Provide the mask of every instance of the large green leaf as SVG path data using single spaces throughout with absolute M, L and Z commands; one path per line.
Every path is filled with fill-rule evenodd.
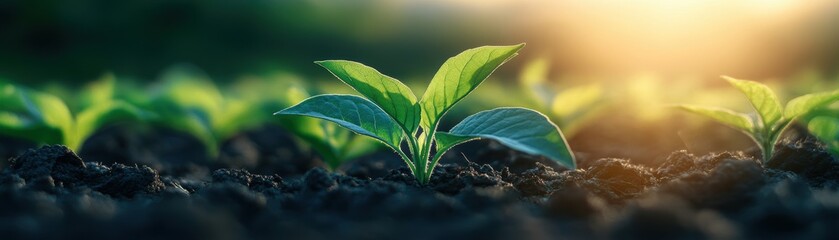
M 387 76 L 372 68 L 357 62 L 341 60 L 329 60 L 315 62 L 330 71 L 332 74 L 379 106 L 402 126 L 406 133 L 410 134 L 416 131 L 420 121 L 420 109 L 416 98 L 410 88 L 394 78 Z
M 726 109 L 714 107 L 707 107 L 688 105 L 678 105 L 679 108 L 684 110 L 714 119 L 726 125 L 750 134 L 754 132 L 754 125 L 751 119 L 747 115 Z
M 783 118 L 783 110 L 778 98 L 772 90 L 767 86 L 758 82 L 735 79 L 730 77 L 724 76 L 725 79 L 744 94 L 749 100 L 759 115 L 764 126 L 769 129 L 774 128 L 776 123 Z
M 560 130 L 545 116 L 538 112 L 523 108 L 498 108 L 490 110 L 483 111 L 468 117 L 454 127 L 447 133 L 437 133 L 436 138 L 438 146 L 438 151 L 445 151 L 458 144 L 468 141 L 482 138 L 493 139 L 511 148 L 531 154 L 544 156 L 556 161 L 561 165 L 572 169 L 576 167 L 575 159 Z
M 829 92 L 817 93 L 809 94 L 797 97 L 787 103 L 784 114 L 787 119 L 793 119 L 799 116 L 805 115 L 811 111 L 831 104 L 839 100 L 839 90 Z
M 332 95 L 330 94 L 311 97 L 296 105 L 275 113 L 275 115 L 298 115 L 318 118 L 334 122 L 357 133 L 375 138 L 383 142 L 392 148 L 398 149 L 403 136 L 403 132 L 400 126 L 380 108 L 376 105 L 368 100 L 361 97 L 350 95 Z
M 525 45 L 523 44 L 508 46 L 487 46 L 470 49 L 448 59 L 441 67 L 435 75 L 420 101 L 422 109 L 422 118 L 421 123 L 424 128 L 432 129 L 441 117 L 453 106 L 472 91 L 501 65 L 516 55 L 519 50 Z
M 808 124 L 808 128 L 810 132 L 824 142 L 831 151 L 835 155 L 839 156 L 839 113 L 835 116 L 819 116 L 812 119 Z

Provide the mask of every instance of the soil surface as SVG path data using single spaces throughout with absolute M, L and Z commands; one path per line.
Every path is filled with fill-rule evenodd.
M 293 140 L 278 129 L 261 129 L 238 136 L 225 144 L 219 161 L 210 161 L 191 138 L 170 132 L 140 133 L 117 127 L 98 133 L 78 155 L 63 146 L 47 146 L 29 149 L 3 163 L 0 175 L 0 235 L 4 239 L 618 239 L 832 239 L 839 224 L 839 163 L 817 142 L 808 138 L 778 144 L 776 156 L 766 165 L 755 159 L 752 153 L 726 152 L 695 156 L 685 151 L 675 151 L 661 161 L 647 161 L 642 165 L 626 159 L 580 157 L 577 170 L 564 169 L 547 160 L 519 153 L 487 141 L 453 151 L 435 171 L 429 184 L 419 186 L 402 162 L 385 152 L 350 162 L 334 173 L 326 170 L 313 154 L 298 151 Z M 192 144 L 194 152 L 183 152 L 182 147 Z

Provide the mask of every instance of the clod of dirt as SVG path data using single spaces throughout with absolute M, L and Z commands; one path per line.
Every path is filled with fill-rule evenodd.
M 29 149 L 21 155 L 10 159 L 10 166 L 12 171 L 24 179 L 29 181 L 45 177 L 52 177 L 57 184 L 67 185 L 71 186 L 81 180 L 85 177 L 85 163 L 71 150 L 65 146 L 57 145 L 49 145 L 36 149 Z
M 113 164 L 108 171 L 97 179 L 88 183 L 93 189 L 106 194 L 117 197 L 133 197 L 138 194 L 149 194 L 161 192 L 165 187 L 156 171 L 146 166 L 137 166 L 131 167 L 120 164 Z
M 447 194 L 455 194 L 466 188 L 475 188 L 501 186 L 511 186 L 501 178 L 501 174 L 490 166 L 486 164 L 480 165 L 471 162 L 466 166 L 461 166 L 442 164 L 436 168 L 429 183 L 430 187 L 435 190 Z
M 682 150 L 671 153 L 661 165 L 654 171 L 655 175 L 662 181 L 666 181 L 678 176 L 691 170 L 696 166 L 696 157 L 685 150 Z
M 238 169 L 221 169 L 214 171 L 212 175 L 213 183 L 235 183 L 243 185 L 256 192 L 266 192 L 270 191 L 277 192 L 281 191 L 284 185 L 283 179 L 278 175 L 272 175 L 268 176 L 264 175 L 252 174 L 246 170 Z
M 517 177 L 513 178 L 510 180 L 517 189 L 525 196 L 541 196 L 549 194 L 554 189 L 549 182 L 555 181 L 561 178 L 561 175 L 549 167 L 538 162 L 535 162 L 532 168 L 524 171 Z
M 775 156 L 767 163 L 767 167 L 774 169 L 793 172 L 806 179 L 812 184 L 816 186 L 822 186 L 829 185 L 836 186 L 839 179 L 839 162 L 829 153 L 825 149 L 824 145 L 817 141 L 811 138 L 800 140 L 785 140 L 776 147 Z
M 578 170 L 577 173 L 570 173 L 563 176 L 569 179 L 561 180 L 565 185 L 570 184 L 575 184 L 606 200 L 611 203 L 620 203 L 630 198 L 634 198 L 656 183 L 656 179 L 649 168 L 629 163 L 629 161 L 624 159 L 605 158 L 584 163 L 584 170 Z
M 38 190 L 50 192 L 55 186 L 72 187 L 86 186 L 103 193 L 116 197 L 132 197 L 138 194 L 148 194 L 160 192 L 165 187 L 156 171 L 146 166 L 128 166 L 120 164 L 114 164 L 109 167 L 96 163 L 85 164 L 73 151 L 64 146 L 56 145 L 50 145 L 35 149 L 28 150 L 23 154 L 10 160 L 11 164 L 11 173 L 16 174 L 28 182 L 28 187 Z

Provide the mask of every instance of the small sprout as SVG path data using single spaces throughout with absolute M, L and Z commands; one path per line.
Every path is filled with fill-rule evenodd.
M 329 94 L 311 97 L 296 105 L 280 111 L 274 114 L 310 116 L 333 122 L 358 134 L 371 137 L 383 143 L 397 153 L 407 165 L 420 184 L 428 183 L 435 166 L 446 151 L 461 143 L 482 138 L 494 139 L 516 150 L 547 157 L 568 168 L 575 168 L 575 160 L 560 130 L 542 114 L 526 108 L 501 108 L 480 112 L 468 117 L 447 132 L 438 132 L 438 123 L 448 110 L 470 93 L 498 67 L 516 55 L 524 44 L 509 46 L 487 46 L 467 50 L 447 60 L 433 77 L 424 95 L 418 100 L 411 90 L 401 82 L 360 63 L 341 60 L 333 60 L 316 62 L 364 96 Z M 408 151 L 403 151 L 403 144 Z
M 524 88 L 532 102 L 541 110 L 549 112 L 549 116 L 560 126 L 566 136 L 572 136 L 582 128 L 588 122 L 602 113 L 605 106 L 605 98 L 602 85 L 596 83 L 573 87 L 566 88 L 561 91 L 556 91 L 554 87 L 548 81 L 549 65 L 549 61 L 545 59 L 536 59 L 526 64 L 519 77 L 519 82 L 522 88 Z
M 825 143 L 829 151 L 835 156 L 839 157 L 839 110 L 820 110 L 811 117 L 807 126 L 810 132 L 815 136 Z
M 728 77 L 723 77 L 746 96 L 756 111 L 756 117 L 750 117 L 749 115 L 722 108 L 706 107 L 687 105 L 679 105 L 681 109 L 708 117 L 745 133 L 755 141 L 762 152 L 763 161 L 768 162 L 773 155 L 775 145 L 784 131 L 797 117 L 804 116 L 816 110 L 839 100 L 839 90 L 829 92 L 809 94 L 797 97 L 787 103 L 786 107 L 782 107 L 775 93 L 767 86 L 757 82 L 736 79 Z
M 174 68 L 164 74 L 161 87 L 140 104 L 152 110 L 159 116 L 153 121 L 157 124 L 188 133 L 197 139 L 204 145 L 208 155 L 212 157 L 218 156 L 221 142 L 229 138 L 244 129 L 257 126 L 267 120 L 254 105 L 258 104 L 258 99 L 251 99 L 228 97 L 224 95 L 213 82 L 192 68 Z
M 76 151 L 80 150 L 86 140 L 97 130 L 104 126 L 117 122 L 128 121 L 142 121 L 154 116 L 128 103 L 110 98 L 103 98 L 82 107 L 74 117 L 64 101 L 56 96 L 31 90 L 6 82 L 0 81 L 0 124 L 0 133 L 6 135 L 30 140 L 42 144 L 62 144 Z M 87 95 L 96 88 L 87 91 L 81 95 Z M 101 81 L 113 81 L 115 80 L 106 78 Z

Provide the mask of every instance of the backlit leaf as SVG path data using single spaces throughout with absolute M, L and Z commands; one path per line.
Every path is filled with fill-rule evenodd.
M 743 131 L 750 134 L 754 133 L 754 125 L 752 121 L 747 115 L 726 109 L 713 107 L 707 107 L 687 105 L 680 105 L 679 108 L 687 111 L 711 118 L 733 128 Z
M 372 102 L 366 99 L 357 96 L 349 95 L 319 95 L 307 99 L 296 105 L 275 113 L 275 115 L 298 115 L 318 118 L 337 123 L 341 126 L 349 129 L 354 132 L 375 138 L 389 145 L 391 148 L 398 149 L 403 136 L 403 132 L 400 126 L 380 108 Z
M 787 103 L 784 114 L 786 118 L 791 119 L 804 115 L 814 110 L 819 108 L 824 107 L 833 103 L 839 101 L 839 90 L 829 92 L 817 93 L 809 94 L 797 97 Z
M 437 133 L 436 138 L 439 151 L 445 151 L 458 144 L 472 140 L 485 138 L 495 140 L 511 148 L 530 154 L 544 156 L 557 162 L 561 165 L 572 169 L 576 168 L 575 159 L 560 130 L 542 114 L 532 110 L 523 108 L 497 108 L 491 110 L 483 111 L 468 117 L 454 127 L 447 133 Z
M 752 105 L 758 113 L 764 126 L 769 128 L 774 127 L 775 123 L 779 121 L 783 116 L 783 110 L 778 98 L 772 90 L 767 86 L 758 82 L 735 79 L 730 77 L 724 76 L 725 79 L 744 94 L 748 98 Z
M 422 109 L 422 119 L 421 123 L 423 127 L 429 129 L 434 128 L 441 117 L 453 106 L 472 91 L 501 65 L 516 55 L 519 50 L 525 45 L 523 44 L 508 46 L 487 46 L 470 49 L 450 58 L 445 62 L 434 76 L 420 102 Z
M 353 88 L 374 103 L 381 107 L 385 112 L 399 123 L 408 134 L 413 133 L 418 127 L 420 120 L 420 109 L 416 98 L 410 88 L 394 78 L 387 76 L 372 68 L 356 62 L 341 60 L 328 60 L 315 62 L 328 70 L 335 76 Z

